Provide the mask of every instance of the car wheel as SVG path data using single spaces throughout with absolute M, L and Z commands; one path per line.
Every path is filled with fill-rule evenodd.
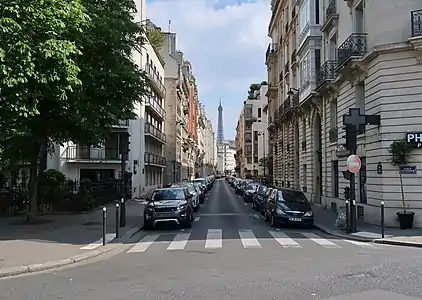
M 264 214 L 264 218 L 265 222 L 269 222 L 269 217 L 267 212 L 265 210 Z

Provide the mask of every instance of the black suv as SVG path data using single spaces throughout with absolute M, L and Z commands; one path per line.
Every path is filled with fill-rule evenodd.
M 266 203 L 264 213 L 265 217 L 265 221 L 270 222 L 272 226 L 293 224 L 294 225 L 301 225 L 307 227 L 313 227 L 314 221 L 313 213 L 309 202 L 303 192 L 289 189 L 280 188 L 275 190 L 270 194 Z
M 148 202 L 144 210 L 144 227 L 147 229 L 153 229 L 157 223 L 172 223 L 183 226 L 185 228 L 191 228 L 193 219 L 193 215 L 192 196 L 186 188 L 180 187 L 175 188 L 171 188 L 157 189 L 152 193 L 151 198 L 147 199 Z

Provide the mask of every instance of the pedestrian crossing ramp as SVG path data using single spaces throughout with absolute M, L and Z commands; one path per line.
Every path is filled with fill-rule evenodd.
M 192 232 L 187 232 L 156 234 L 150 234 L 143 237 L 130 248 L 126 253 L 142 253 L 152 249 L 153 245 L 160 245 L 161 250 L 172 251 L 180 251 L 187 250 L 190 243 L 195 243 L 196 248 L 198 244 L 202 249 L 209 250 L 221 249 L 229 243 L 237 242 L 242 249 L 260 249 L 273 246 L 283 249 L 295 249 L 299 250 L 309 247 L 318 247 L 328 249 L 340 249 L 350 247 L 372 249 L 376 249 L 379 247 L 371 243 L 367 243 L 353 240 L 341 239 L 328 239 L 313 232 L 286 232 L 275 230 L 271 230 L 267 232 L 266 237 L 257 236 L 252 230 L 244 229 L 238 230 L 236 238 L 227 239 L 223 238 L 223 229 L 208 229 L 204 238 L 200 239 L 192 237 Z

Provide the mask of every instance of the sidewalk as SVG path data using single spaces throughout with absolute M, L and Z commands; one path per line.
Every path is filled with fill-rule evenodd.
M 86 214 L 66 215 L 50 215 L 42 217 L 50 222 L 37 225 L 20 225 L 21 218 L 0 218 L 0 277 L 44 270 L 77 262 L 98 256 L 114 249 L 113 245 L 102 246 L 102 207 Z M 106 230 L 107 229 L 106 242 L 112 244 L 118 242 L 122 243 L 140 229 L 143 224 L 143 202 L 128 201 L 126 208 L 126 227 L 119 228 L 119 240 L 115 239 L 116 208 L 114 204 L 107 206 Z
M 312 205 L 313 213 L 314 211 L 315 226 L 324 232 L 337 237 L 360 241 L 403 246 L 422 247 L 422 229 L 418 228 L 403 230 L 399 228 L 387 227 L 385 229 L 385 237 L 382 238 L 380 226 L 372 225 L 358 220 L 358 232 L 350 234 L 346 234 L 345 231 L 336 228 L 335 225 L 337 214 L 329 210 L 326 210 L 317 205 Z

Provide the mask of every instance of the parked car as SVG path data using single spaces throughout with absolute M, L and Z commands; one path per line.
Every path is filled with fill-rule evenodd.
M 265 196 L 268 189 L 265 185 L 258 185 L 258 187 L 252 201 L 252 208 L 257 211 L 262 212 L 263 212 L 263 210 L 265 202 Z
M 313 227 L 314 221 L 313 213 L 309 202 L 303 192 L 294 190 L 281 188 L 273 191 L 269 197 L 264 211 L 265 221 L 270 222 L 273 227 L 280 225 L 289 225 L 287 224 L 302 225 L 308 227 Z
M 172 187 L 185 187 L 188 191 L 189 193 L 192 197 L 192 203 L 193 209 L 195 212 L 198 211 L 198 210 L 200 206 L 200 196 L 196 188 L 193 183 L 187 182 L 181 182 L 183 183 L 176 184 L 172 184 L 171 188 Z
M 185 228 L 191 228 L 193 219 L 193 215 L 192 196 L 185 187 L 171 187 L 169 188 L 157 189 L 152 193 L 151 198 L 146 199 L 148 202 L 144 210 L 144 226 L 148 229 L 152 229 L 159 223 L 171 223 L 181 225 Z
M 206 191 L 205 191 L 204 187 L 200 181 L 192 181 L 191 183 L 193 184 L 199 193 L 199 203 L 202 204 L 205 202 L 205 195 Z
M 192 181 L 193 182 L 200 182 L 203 187 L 204 191 L 205 194 L 208 190 L 207 181 L 205 178 L 197 178 Z
M 244 202 L 252 202 L 255 195 L 257 191 L 259 184 L 254 182 L 250 182 L 252 183 L 248 183 L 244 189 Z

